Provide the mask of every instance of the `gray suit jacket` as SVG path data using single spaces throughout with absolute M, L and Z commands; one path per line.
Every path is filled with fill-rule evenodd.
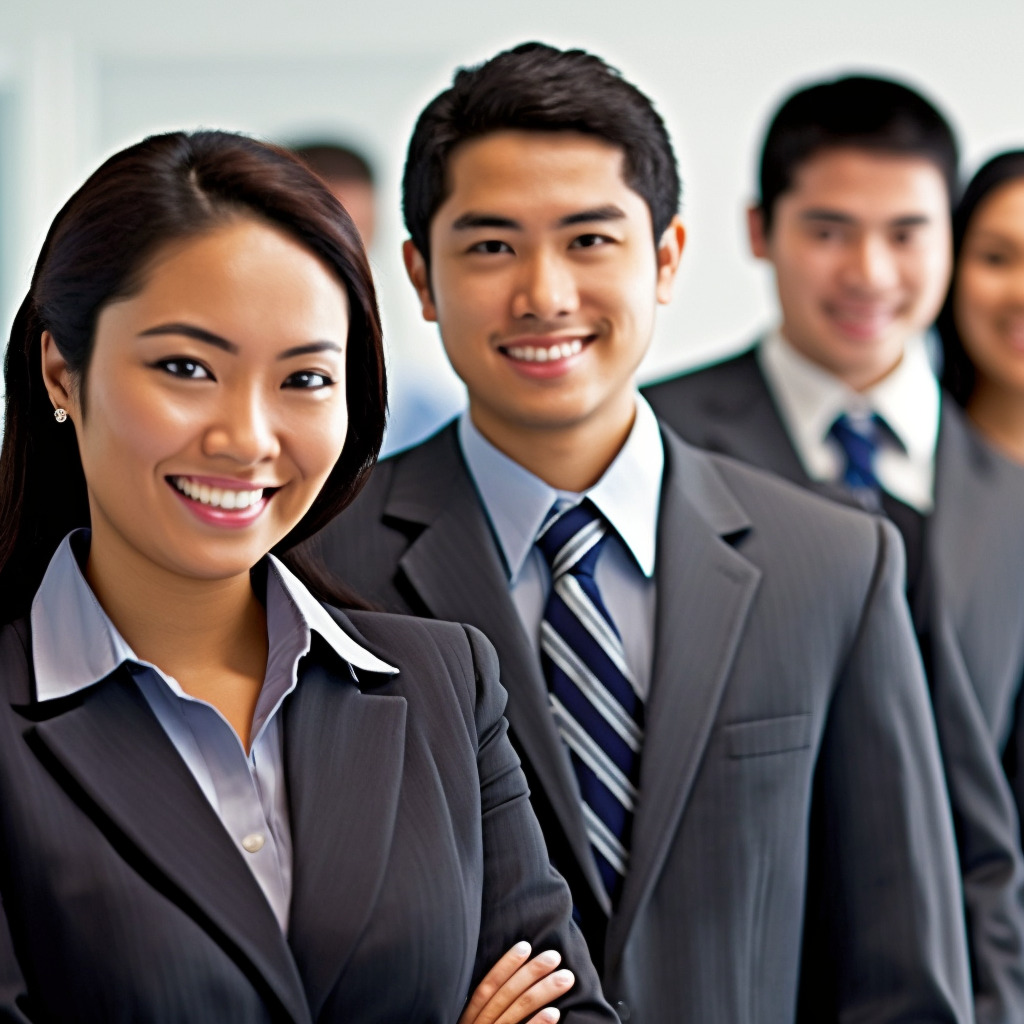
M 1024 759 L 1024 732 L 1019 711 L 1020 687 L 1024 664 L 1024 619 L 1019 602 L 1024 571 L 1024 472 L 991 450 L 966 423 L 959 408 L 949 398 L 943 401 L 936 461 L 935 509 L 925 522 L 922 572 L 914 606 L 915 625 L 929 671 L 932 698 L 956 825 L 965 892 L 979 1021 L 1024 1022 L 1024 922 L 1018 814 L 1006 786 L 998 755 L 1004 751 L 1019 808 L 1024 790 L 1018 766 Z M 808 488 L 840 497 L 840 490 L 813 484 L 802 466 L 778 412 L 753 349 L 731 359 L 648 387 L 643 392 L 662 419 L 695 445 L 749 462 Z
M 658 535 L 656 647 L 629 873 L 618 906 L 610 909 L 590 853 L 570 761 L 552 721 L 539 661 L 512 604 L 498 550 L 450 426 L 423 444 L 380 464 L 356 504 L 316 538 L 327 564 L 358 590 L 387 606 L 475 624 L 495 642 L 510 699 L 507 713 L 553 859 L 568 880 L 609 999 L 631 1024 L 815 1021 L 970 1020 L 970 1005 L 955 854 L 924 681 L 900 589 L 902 549 L 891 525 L 823 501 L 746 466 L 693 450 L 666 432 L 666 467 Z
M 570 924 L 571 902 L 565 883 L 552 871 L 516 757 L 507 740 L 494 651 L 478 633 L 446 624 L 368 613 L 336 614 L 341 627 L 401 671 L 395 677 L 361 673 L 357 682 L 331 648 L 317 642 L 302 663 L 299 684 L 283 709 L 286 771 L 294 856 L 290 926 L 286 937 L 245 862 L 124 667 L 74 697 L 40 704 L 33 697 L 29 633 L 24 623 L 0 631 L 0 1020 L 168 1024 L 306 1024 L 311 1022 L 453 1024 L 471 987 L 512 943 L 526 937 L 538 948 L 559 948 L 578 980 L 563 1006 L 563 1020 L 610 1024 L 616 1018 L 604 1002 L 580 933 Z

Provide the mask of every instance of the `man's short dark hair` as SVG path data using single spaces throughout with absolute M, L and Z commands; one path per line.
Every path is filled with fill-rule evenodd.
M 480 65 L 458 70 L 451 86 L 431 101 L 420 115 L 410 142 L 403 180 L 403 209 L 406 226 L 418 251 L 429 261 L 429 225 L 451 188 L 447 172 L 451 154 L 459 144 L 498 131 L 577 132 L 598 137 L 622 149 L 624 156 L 624 181 L 648 203 L 656 244 L 678 210 L 681 188 L 674 154 L 664 123 L 648 98 L 600 58 L 582 50 L 561 50 L 533 41 L 501 53 Z
M 293 153 L 306 163 L 321 179 L 364 182 L 372 186 L 374 182 L 374 173 L 369 161 L 364 155 L 348 145 L 326 140 L 318 140 L 291 147 Z
M 791 95 L 778 110 L 767 131 L 761 154 L 759 203 L 766 233 L 770 232 L 775 201 L 791 188 L 799 168 L 822 151 L 848 147 L 885 155 L 920 157 L 933 163 L 942 174 L 946 182 L 951 205 L 955 201 L 958 170 L 957 144 L 950 126 L 941 113 L 918 92 L 898 82 L 872 76 L 850 76 L 811 85 Z

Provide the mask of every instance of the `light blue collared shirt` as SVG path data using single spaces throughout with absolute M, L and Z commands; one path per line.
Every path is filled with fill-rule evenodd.
M 68 535 L 55 552 L 31 607 L 32 650 L 38 701 L 64 697 L 91 686 L 125 663 L 147 702 L 254 875 L 283 930 L 287 932 L 292 884 L 292 845 L 284 770 L 283 737 L 279 710 L 296 685 L 299 661 L 310 649 L 314 630 L 351 666 L 380 674 L 397 672 L 346 635 L 297 578 L 278 560 L 268 555 L 266 602 L 269 653 L 266 673 L 252 722 L 252 743 L 247 754 L 235 730 L 214 706 L 186 694 L 177 681 L 136 656 L 101 607 L 79 567 L 88 550 L 88 531 L 82 530 Z
M 642 698 L 647 698 L 653 663 L 656 590 L 654 576 L 658 514 L 664 466 L 664 450 L 658 422 L 647 401 L 637 395 L 635 422 L 625 443 L 599 482 L 582 494 L 556 490 L 490 444 L 473 424 L 467 411 L 459 420 L 459 441 L 470 472 L 496 536 L 507 571 L 510 594 L 528 636 L 539 653 L 540 626 L 550 584 L 549 566 L 535 543 L 537 533 L 556 499 L 573 506 L 588 497 L 614 529 L 597 563 L 595 577 L 603 599 L 623 640 L 626 658 Z

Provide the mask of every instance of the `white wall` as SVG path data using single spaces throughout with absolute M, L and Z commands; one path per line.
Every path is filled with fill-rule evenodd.
M 35 253 L 53 212 L 102 156 L 152 130 L 201 125 L 242 129 L 278 139 L 329 129 L 362 143 L 377 160 L 383 177 L 381 223 L 373 256 L 382 294 L 397 403 L 409 381 L 435 375 L 450 404 L 460 401 L 432 327 L 422 323 L 401 270 L 398 183 L 405 142 L 419 108 L 448 82 L 455 65 L 481 60 L 506 46 L 530 38 L 589 48 L 606 57 L 657 101 L 676 143 L 685 185 L 684 207 L 690 239 L 675 302 L 663 313 L 644 375 L 650 376 L 736 348 L 773 316 L 770 280 L 745 252 L 742 210 L 752 192 L 756 144 L 766 116 L 794 83 L 842 70 L 867 69 L 896 74 L 924 88 L 949 114 L 960 132 L 968 169 L 998 147 L 1024 144 L 1024 66 L 1018 53 L 1024 36 L 1024 2 L 1012 0 L 860 0 L 842 5 L 810 0 L 520 0 L 506 5 L 460 0 L 425 5 L 402 0 L 299 0 L 286 5 L 263 0 L 90 0 L 0 0 L 0 306 L 6 327 L 26 286 Z

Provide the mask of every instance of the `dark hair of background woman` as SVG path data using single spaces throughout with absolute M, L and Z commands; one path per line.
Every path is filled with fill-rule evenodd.
M 960 405 L 966 406 L 975 385 L 975 370 L 965 350 L 954 321 L 954 298 L 963 244 L 971 219 L 981 202 L 996 188 L 1012 180 L 1024 178 L 1024 150 L 1013 150 L 996 155 L 979 168 L 964 192 L 953 216 L 953 249 L 954 267 L 952 281 L 936 325 L 942 342 L 943 358 L 942 383 Z
M 346 389 L 349 423 L 343 451 L 309 513 L 274 550 L 279 556 L 321 528 L 355 497 L 372 467 L 382 440 L 386 415 L 386 388 L 381 328 L 371 273 L 358 233 L 340 204 L 305 166 L 285 151 L 230 132 L 203 131 L 153 136 L 113 156 L 98 168 L 58 213 L 45 240 L 27 296 L 14 320 L 5 362 L 6 414 L 0 465 L 0 623 L 25 614 L 59 541 L 72 529 L 89 524 L 87 493 L 72 422 L 56 423 L 41 373 L 41 334 L 50 331 L 80 390 L 83 417 L 88 415 L 85 389 L 98 314 L 107 303 L 131 296 L 144 286 L 147 270 L 157 252 L 170 243 L 203 234 L 238 217 L 255 217 L 284 231 L 332 270 L 347 293 L 350 319 L 346 359 Z M 319 595 L 347 603 L 358 603 L 292 558 L 288 559 Z

